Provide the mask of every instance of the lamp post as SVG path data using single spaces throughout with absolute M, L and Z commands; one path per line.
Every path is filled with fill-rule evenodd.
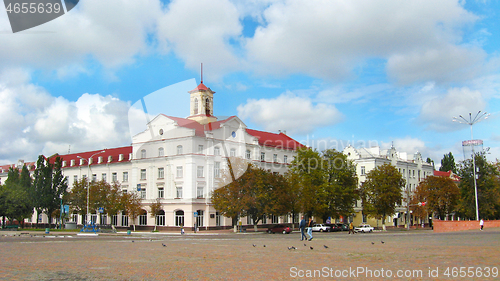
M 474 185 L 475 195 L 476 218 L 477 221 L 479 221 L 478 198 L 477 191 L 476 168 L 475 165 L 475 155 L 473 139 L 473 125 L 483 120 L 488 118 L 490 114 L 488 114 L 485 112 L 478 111 L 478 112 L 473 119 L 471 113 L 469 113 L 469 117 L 468 120 L 461 115 L 460 115 L 458 119 L 457 117 L 453 117 L 453 122 L 458 122 L 464 124 L 470 125 L 471 133 L 472 158 L 473 168 Z
M 80 156 L 77 156 L 77 157 L 86 161 L 87 161 L 88 165 L 88 174 L 89 178 L 91 175 L 91 171 L 90 166 L 91 162 L 90 162 L 93 157 L 94 156 L 105 152 L 105 150 L 102 150 L 102 151 L 95 153 L 92 155 L 87 159 L 84 158 Z M 87 221 L 90 221 L 89 205 L 90 189 L 90 180 L 87 189 L 87 207 L 86 205 L 87 211 Z

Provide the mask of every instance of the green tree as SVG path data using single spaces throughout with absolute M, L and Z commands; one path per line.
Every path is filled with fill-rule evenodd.
M 87 178 L 83 178 L 74 182 L 72 187 L 70 191 L 66 197 L 66 201 L 70 206 L 72 212 L 76 212 L 81 215 L 86 214 L 87 194 L 87 190 L 88 182 Z
M 333 217 L 337 218 L 341 216 L 347 216 L 354 212 L 354 204 L 359 198 L 359 194 L 357 190 L 358 180 L 356 173 L 356 166 L 352 161 L 348 160 L 346 155 L 333 149 L 323 151 L 323 159 L 325 164 L 322 167 L 325 173 L 325 181 L 319 188 L 320 192 L 315 212 L 322 217 L 323 221 L 326 221 L 328 217 Z
M 484 153 L 476 153 L 475 158 L 476 176 L 479 213 L 480 218 L 489 219 L 496 219 L 500 218 L 500 194 L 499 171 L 497 167 L 493 164 L 488 162 Z M 460 164 L 458 174 L 460 176 L 461 180 L 459 185 L 460 191 L 459 214 L 465 218 L 476 219 L 475 194 L 472 159 L 468 159 Z
M 26 166 L 24 166 L 20 175 L 18 168 L 9 168 L 8 174 L 8 178 L 3 189 L 1 203 L 3 206 L 2 211 L 4 216 L 8 218 L 12 221 L 16 219 L 23 228 L 24 226 L 24 219 L 30 217 L 33 212 L 33 204 L 29 193 L 31 186 L 31 179 Z
M 440 219 L 444 219 L 449 214 L 450 214 L 456 210 L 460 194 L 460 191 L 457 185 L 451 178 L 445 177 L 428 176 L 418 185 L 414 194 L 412 197 L 411 205 L 415 205 L 412 208 L 414 214 L 422 218 L 426 217 L 427 211 L 429 214 L 436 213 Z M 426 202 L 425 206 L 415 206 L 420 202 Z
M 454 157 L 452 153 L 450 151 L 449 153 L 444 155 L 442 160 L 441 161 L 441 166 L 439 170 L 440 171 L 451 171 L 456 174 L 457 173 L 457 169 Z
M 405 185 L 405 181 L 399 171 L 393 166 L 389 164 L 385 164 L 377 167 L 367 174 L 367 179 L 362 185 L 361 189 L 363 209 L 363 213 L 368 216 L 371 216 L 377 219 L 382 219 L 382 224 L 385 225 L 385 218 L 389 215 L 394 214 L 396 205 L 402 201 L 402 189 Z
M 46 186 L 47 190 L 44 191 L 45 196 L 44 205 L 49 222 L 49 227 L 52 220 L 52 215 L 56 209 L 58 211 L 63 203 L 62 200 L 67 192 L 68 186 L 68 181 L 66 177 L 64 177 L 62 169 L 62 158 L 58 156 L 55 159 L 54 164 L 50 164 L 49 160 L 46 169 L 50 169 L 50 172 L 46 173 L 51 175 L 51 185 Z

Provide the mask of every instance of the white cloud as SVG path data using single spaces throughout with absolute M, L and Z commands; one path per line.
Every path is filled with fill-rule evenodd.
M 238 59 L 234 53 L 236 51 L 231 47 L 230 40 L 235 39 L 241 34 L 242 26 L 239 20 L 239 14 L 234 5 L 227 0 L 174 0 L 170 4 L 166 13 L 159 20 L 158 25 L 158 36 L 160 41 L 164 42 L 167 46 L 175 51 L 176 55 L 180 57 L 184 60 L 187 67 L 193 70 L 198 70 L 202 62 L 207 68 L 206 76 L 213 80 L 215 76 L 238 67 Z
M 126 1 L 122 0 L 88 0 L 80 2 L 75 8 L 65 15 L 47 23 L 16 34 L 2 34 L 2 44 L 0 44 L 0 63 L 3 67 L 24 66 L 51 69 L 61 69 L 58 75 L 68 75 L 72 72 L 86 71 L 78 65 L 90 57 L 97 59 L 103 66 L 114 68 L 132 62 L 135 55 L 147 52 L 148 47 L 147 42 L 149 33 L 153 33 L 156 22 L 162 12 L 159 0 Z M 5 12 L 0 9 L 0 30 L 10 30 L 10 26 Z
M 249 60 L 256 62 L 255 68 L 257 72 L 265 74 L 277 74 L 304 73 L 312 76 L 330 79 L 342 79 L 351 75 L 353 68 L 364 60 L 372 58 L 381 58 L 390 60 L 389 70 L 391 77 L 402 83 L 409 83 L 423 79 L 438 80 L 460 78 L 455 76 L 447 76 L 447 71 L 458 66 L 460 72 L 478 64 L 485 57 L 482 49 L 463 46 L 461 28 L 476 21 L 478 17 L 465 10 L 457 1 L 336 1 L 302 1 L 281 1 L 271 4 L 264 12 L 265 25 L 258 27 L 253 38 L 246 40 Z M 422 69 L 437 64 L 441 67 L 429 75 L 424 75 Z M 416 66 L 410 65 L 417 57 L 426 61 Z M 455 62 L 460 55 L 460 63 Z
M 62 97 L 53 97 L 42 88 L 29 84 L 29 73 L 17 69 L 0 73 L 0 98 L 3 102 L 0 106 L 0 163 L 13 163 L 19 159 L 30 161 L 36 160 L 38 154 L 51 155 L 55 153 L 66 153 L 71 144 L 72 151 L 83 151 L 130 144 L 131 139 L 128 133 L 128 121 L 127 117 L 129 104 L 111 96 L 102 96 L 98 94 L 83 94 L 75 103 Z M 21 79 L 9 79 L 9 77 L 24 77 Z M 11 75 L 15 72 L 19 75 Z
M 321 103 L 314 104 L 309 98 L 301 97 L 289 92 L 281 95 L 273 99 L 249 99 L 246 104 L 238 106 L 238 114 L 241 118 L 250 120 L 268 131 L 286 130 L 289 134 L 302 134 L 309 133 L 320 127 L 324 127 L 333 125 L 339 122 L 343 119 L 343 115 L 332 105 Z
M 440 132 L 445 131 L 449 131 L 464 127 L 452 121 L 452 117 L 459 117 L 459 115 L 464 115 L 464 116 L 470 112 L 477 112 L 485 109 L 486 103 L 481 93 L 476 90 L 474 91 L 464 87 L 465 88 L 453 88 L 449 90 L 445 96 L 435 98 L 427 102 L 422 106 L 419 119 L 422 123 L 427 124 L 428 129 Z

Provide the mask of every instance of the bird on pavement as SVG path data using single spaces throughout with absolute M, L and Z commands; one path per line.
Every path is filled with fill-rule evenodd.
M 256 247 L 256 244 L 252 244 L 253 247 Z
M 266 245 L 263 245 L 263 247 L 266 247 Z
M 382 241 L 380 242 L 383 244 L 386 242 Z
M 311 245 L 310 248 L 312 251 L 314 249 Z
M 328 246 L 324 245 L 324 248 L 326 249 L 330 248 Z
M 304 242 L 304 246 L 308 246 L 305 244 Z
M 165 247 L 166 247 L 166 245 L 162 243 L 162 246 Z
M 370 243 L 373 245 L 376 243 L 372 242 Z

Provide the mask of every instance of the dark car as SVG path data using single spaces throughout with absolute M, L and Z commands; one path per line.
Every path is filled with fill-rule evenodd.
M 292 230 L 291 229 L 289 226 L 281 225 L 275 225 L 275 226 L 268 228 L 267 232 L 270 233 L 280 233 L 287 234 L 291 233 Z
M 335 224 L 326 224 L 327 227 L 328 225 L 328 231 L 331 232 L 335 232 L 342 231 L 342 229 L 341 224 L 337 224 L 333 223 Z
M 341 228 L 342 231 L 348 231 L 349 229 L 349 225 L 344 223 L 337 223 L 338 227 Z

